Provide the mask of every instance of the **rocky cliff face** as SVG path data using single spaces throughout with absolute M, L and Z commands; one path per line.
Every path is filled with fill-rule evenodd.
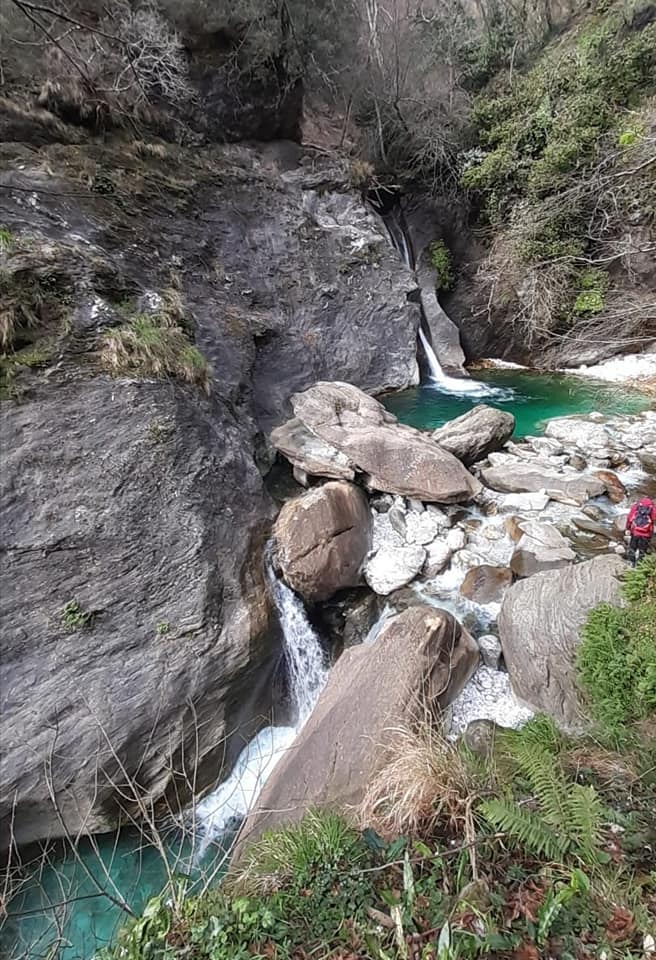
M 261 553 L 273 512 L 256 465 L 270 462 L 261 433 L 285 415 L 287 396 L 320 377 L 345 379 L 372 391 L 415 382 L 417 310 L 406 298 L 413 281 L 390 250 L 381 226 L 334 171 L 317 168 L 292 145 L 189 153 L 170 147 L 45 146 L 36 150 L 5 143 L 0 216 L 8 237 L 3 254 L 3 292 L 14 342 L 3 361 L 2 442 L 8 454 L 2 476 L 5 523 L 3 530 L 3 824 L 20 841 L 107 828 L 116 820 L 118 791 L 127 807 L 136 807 L 127 779 L 152 801 L 184 795 L 214 780 L 256 725 L 270 721 L 280 644 L 261 573 Z M 210 365 L 209 394 L 176 380 L 110 378 L 98 355 L 106 329 L 125 328 L 144 315 L 185 328 Z

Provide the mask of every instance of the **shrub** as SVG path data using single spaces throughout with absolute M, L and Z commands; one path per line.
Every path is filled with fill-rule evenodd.
M 65 604 L 60 613 L 61 620 L 67 631 L 72 632 L 82 629 L 89 625 L 92 619 L 93 615 L 83 610 L 77 600 L 73 599 Z
M 446 244 L 443 240 L 435 240 L 429 246 L 429 254 L 431 262 L 436 271 L 436 290 L 450 290 L 454 283 L 454 278 L 451 254 Z
M 626 726 L 656 714 L 656 557 L 650 556 L 626 576 L 623 588 L 624 596 L 628 602 L 626 608 L 603 604 L 591 612 L 583 629 L 577 661 L 578 676 L 595 718 L 606 731 L 619 734 Z
M 209 394 L 210 374 L 208 363 L 199 350 L 190 343 L 186 333 L 179 326 L 161 325 L 158 315 L 139 314 L 123 325 L 105 332 L 100 356 L 102 364 L 114 375 L 130 375 L 161 378 L 171 377 L 199 385 Z

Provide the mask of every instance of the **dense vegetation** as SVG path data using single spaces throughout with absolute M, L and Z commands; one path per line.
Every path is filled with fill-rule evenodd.
M 651 559 L 626 578 L 624 609 L 603 607 L 593 613 L 585 629 L 580 664 L 582 682 L 591 693 L 601 727 L 594 736 L 568 738 L 547 717 L 538 716 L 519 731 L 497 730 L 483 750 L 473 754 L 464 744 L 450 745 L 427 726 L 399 732 L 398 757 L 377 776 L 361 806 L 359 831 L 332 813 L 310 812 L 301 824 L 271 831 L 253 844 L 218 888 L 168 904 L 166 894 L 152 901 L 141 918 L 123 931 L 115 948 L 102 953 L 103 960 L 191 957 L 198 960 L 246 960 L 250 958 L 358 960 L 463 960 L 488 956 L 519 959 L 600 957 L 639 960 L 656 919 L 656 873 L 653 868 L 653 846 L 656 841 L 656 743 L 644 723 L 656 720 L 654 618 L 656 567 Z M 606 685 L 598 688 L 602 660 L 610 665 Z M 621 737 L 621 754 L 611 747 Z
M 513 314 L 528 342 L 537 337 L 563 340 L 601 338 L 610 318 L 617 336 L 639 345 L 642 337 L 656 333 L 653 296 L 616 289 L 627 284 L 623 269 L 639 263 L 640 244 L 627 235 L 627 223 L 639 226 L 636 235 L 646 239 L 656 220 L 656 182 L 654 178 L 654 104 L 649 98 L 656 88 L 656 27 L 649 4 L 599 3 L 596 14 L 587 16 L 549 46 L 535 64 L 522 72 L 502 71 L 474 101 L 472 118 L 476 129 L 475 147 L 468 160 L 461 182 L 481 199 L 483 219 L 495 229 L 495 239 L 484 271 L 494 297 L 514 303 Z

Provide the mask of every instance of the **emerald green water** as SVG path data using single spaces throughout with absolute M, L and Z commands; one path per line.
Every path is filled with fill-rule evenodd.
M 475 378 L 497 389 L 499 393 L 478 397 L 442 392 L 436 385 L 427 384 L 383 397 L 384 406 L 402 422 L 421 429 L 433 429 L 466 412 L 476 405 L 482 403 L 511 412 L 516 418 L 515 437 L 539 434 L 544 430 L 544 420 L 575 413 L 589 413 L 595 411 L 606 414 L 637 413 L 651 406 L 648 398 L 638 392 L 616 385 L 576 376 L 536 374 L 525 370 L 476 370 Z
M 76 855 L 70 850 L 33 865 L 25 884 L 10 901 L 8 913 L 0 934 L 0 954 L 5 958 L 50 958 L 60 960 L 86 960 L 114 941 L 118 930 L 130 921 L 130 914 L 120 904 L 121 900 L 138 916 L 150 898 L 166 891 L 169 878 L 176 880 L 186 878 L 191 891 L 199 878 L 198 872 L 190 866 L 190 852 L 174 835 L 166 848 L 167 865 L 158 848 L 145 844 L 142 834 L 132 829 L 124 829 L 117 835 L 112 834 L 79 841 Z M 215 847 L 216 861 L 203 864 L 203 876 L 221 875 L 222 851 Z

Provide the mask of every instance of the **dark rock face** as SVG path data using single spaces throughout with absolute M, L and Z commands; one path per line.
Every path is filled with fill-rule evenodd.
M 281 649 L 261 570 L 262 549 L 274 512 L 256 465 L 270 459 L 261 434 L 284 417 L 289 394 L 322 376 L 345 376 L 369 390 L 406 385 L 416 379 L 416 308 L 405 301 L 410 278 L 390 250 L 381 227 L 355 196 L 341 191 L 335 171 L 280 171 L 289 165 L 288 150 L 232 148 L 205 154 L 168 147 L 150 159 L 125 148 L 59 145 L 31 151 L 12 149 L 2 179 L 0 219 L 16 239 L 6 261 L 34 259 L 39 276 L 64 275 L 69 293 L 67 322 L 43 363 L 20 369 L 11 390 L 21 400 L 3 399 L 3 450 L 12 451 L 2 469 L 5 522 L 3 541 L 3 823 L 16 803 L 14 830 L 20 843 L 62 833 L 43 770 L 52 758 L 52 783 L 68 830 L 94 832 L 116 823 L 119 760 L 154 800 L 183 795 L 195 764 L 197 789 L 216 780 L 251 732 L 271 720 L 272 682 Z M 98 369 L 101 332 L 161 299 L 160 290 L 178 303 L 212 372 L 210 395 L 172 381 L 111 380 Z M 67 633 L 66 622 L 91 614 L 84 628 Z M 195 723 L 200 729 L 198 756 L 194 756 Z M 185 771 L 174 785 L 171 770 Z
M 279 762 L 265 786 L 256 807 L 244 824 L 241 836 L 244 844 L 276 823 L 299 820 L 309 808 L 334 806 L 346 811 L 361 800 L 372 776 L 386 760 L 388 748 L 393 749 L 393 727 L 406 719 L 411 720 L 424 701 L 428 709 L 438 711 L 447 707 L 460 692 L 479 663 L 477 644 L 448 612 L 419 603 L 387 621 L 375 642 L 346 650 L 336 663 L 311 717 L 289 750 Z
M 549 713 L 562 727 L 575 729 L 585 721 L 585 711 L 577 690 L 575 674 L 576 649 L 580 641 L 579 632 L 590 610 L 602 602 L 617 603 L 620 592 L 619 578 L 627 566 L 619 557 L 604 556 L 574 565 L 537 574 L 514 584 L 505 595 L 499 620 L 500 637 L 505 661 L 515 694 L 534 708 Z
M 352 484 L 332 481 L 284 504 L 274 528 L 274 538 L 277 548 L 277 556 L 286 582 L 307 601 L 312 602 L 327 600 L 340 589 L 357 586 L 360 581 L 360 569 L 371 547 L 372 518 L 366 497 L 361 489 Z
M 64 833 L 50 797 L 44 770 L 52 762 L 52 784 L 68 831 L 108 829 L 116 820 L 115 786 L 126 783 L 117 759 L 158 797 L 174 791 L 172 770 L 185 771 L 190 780 L 176 785 L 185 794 L 197 763 L 200 783 L 210 783 L 239 750 L 239 743 L 225 740 L 235 728 L 255 730 L 253 719 L 272 710 L 273 678 L 281 648 L 262 574 L 262 548 L 269 508 L 259 477 L 235 422 L 172 385 L 102 379 L 61 385 L 28 404 L 4 407 L 2 438 L 9 455 L 2 473 L 4 562 L 1 597 L 4 631 L 1 681 L 3 730 L 2 821 L 7 828 L 15 801 L 14 830 L 18 843 Z
M 515 419 L 512 414 L 481 404 L 461 416 L 450 421 L 433 432 L 432 437 L 438 444 L 458 458 L 467 466 L 485 458 L 489 453 L 500 450 L 512 435 L 515 427 Z

